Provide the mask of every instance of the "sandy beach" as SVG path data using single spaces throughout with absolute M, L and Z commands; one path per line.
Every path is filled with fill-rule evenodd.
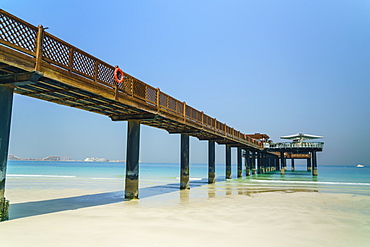
M 141 192 L 142 200 L 123 201 L 122 191 L 105 191 L 68 188 L 69 189 L 29 189 L 15 188 L 6 190 L 6 196 L 11 202 L 10 216 L 11 220 L 0 223 L 1 235 L 1 246 L 7 247 L 30 246 L 155 246 L 224 246 L 228 245 L 257 246 L 370 246 L 370 215 L 368 208 L 370 197 L 357 195 L 310 192 L 296 192 L 292 190 L 258 193 L 245 193 L 238 190 L 225 190 L 206 185 L 182 191 L 172 188 L 168 192 L 156 193 L 149 190 Z

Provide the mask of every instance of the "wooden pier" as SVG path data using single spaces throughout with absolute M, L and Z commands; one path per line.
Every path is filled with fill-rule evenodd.
M 279 159 L 277 154 L 264 148 L 263 142 L 252 136 L 245 134 L 190 106 L 186 102 L 180 101 L 163 92 L 158 88 L 153 87 L 124 72 L 124 77 L 122 83 L 115 82 L 114 73 L 116 67 L 98 59 L 93 56 L 46 32 L 43 26 L 34 26 L 0 9 L 0 153 L 0 214 L 0 220 L 6 219 L 7 202 L 4 197 L 5 183 L 13 93 L 17 93 L 23 95 L 108 116 L 113 121 L 128 121 L 125 192 L 125 198 L 131 199 L 139 197 L 138 189 L 140 140 L 140 128 L 142 124 L 166 130 L 171 134 L 181 134 L 180 183 L 180 189 L 189 189 L 189 136 L 195 137 L 209 142 L 209 166 L 208 179 L 209 183 L 215 183 L 215 143 L 225 145 L 226 161 L 225 178 L 232 178 L 231 169 L 231 148 L 237 148 L 238 177 L 242 177 L 242 154 L 245 158 L 246 174 L 267 172 L 279 169 Z

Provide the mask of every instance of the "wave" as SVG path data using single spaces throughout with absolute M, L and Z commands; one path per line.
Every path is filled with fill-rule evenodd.
M 75 178 L 76 176 L 59 175 L 36 175 L 20 174 L 8 174 L 5 176 L 10 177 L 39 177 L 56 178 Z
M 194 178 L 190 177 L 189 180 L 192 181 L 199 181 L 204 179 L 202 178 Z M 177 180 L 180 180 L 180 177 L 176 177 Z
M 101 178 L 103 177 L 99 178 L 95 177 L 90 179 L 99 180 L 120 180 L 122 179 L 116 178 Z
M 286 183 L 303 184 L 317 184 L 334 185 L 355 185 L 370 186 L 370 183 L 361 183 L 343 182 L 331 182 L 313 181 L 290 181 L 272 180 L 250 180 L 254 182 L 269 183 Z

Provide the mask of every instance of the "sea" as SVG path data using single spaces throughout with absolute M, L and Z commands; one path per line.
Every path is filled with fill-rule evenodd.
M 314 176 L 306 170 L 306 166 L 296 165 L 294 172 L 288 168 L 283 176 L 277 171 L 268 173 L 245 176 L 245 170 L 242 178 L 237 178 L 237 165 L 232 165 L 233 179 L 225 179 L 225 165 L 216 163 L 216 184 L 208 184 L 208 164 L 190 164 L 190 190 L 193 190 L 192 196 L 197 197 L 212 196 L 232 194 L 247 194 L 271 192 L 282 192 L 286 193 L 301 192 L 334 193 L 344 193 L 370 196 L 370 167 L 342 166 L 329 165 L 318 167 L 318 176 Z M 6 185 L 6 189 L 20 188 L 25 189 L 66 189 L 71 188 L 103 191 L 124 191 L 125 169 L 125 163 L 113 162 L 87 162 L 65 161 L 8 161 Z M 176 163 L 140 163 L 139 167 L 140 173 L 139 177 L 140 185 L 139 197 L 148 197 L 178 191 L 179 183 L 180 165 Z

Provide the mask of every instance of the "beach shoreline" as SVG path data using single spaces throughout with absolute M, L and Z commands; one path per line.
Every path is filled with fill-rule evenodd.
M 319 193 L 314 190 L 296 190 L 292 189 L 276 190 L 249 189 L 249 190 L 236 189 L 234 184 L 226 181 L 210 185 L 195 186 L 188 190 L 179 190 L 174 186 L 140 186 L 142 199 L 127 201 L 123 199 L 123 190 L 70 188 L 58 189 L 37 188 L 29 189 L 19 187 L 6 189 L 6 196 L 10 201 L 10 220 L 0 223 L 3 246 L 123 246 L 224 246 L 228 244 L 253 244 L 257 246 L 367 246 L 370 241 L 370 215 L 368 211 L 370 196 L 335 193 Z

